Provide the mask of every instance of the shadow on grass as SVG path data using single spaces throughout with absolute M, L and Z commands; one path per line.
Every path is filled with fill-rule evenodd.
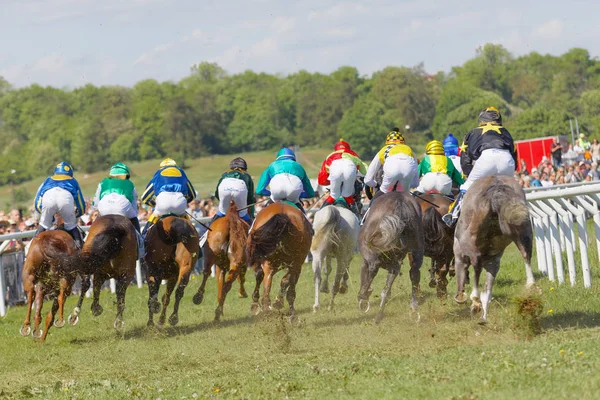
M 557 330 L 571 328 L 591 328 L 600 326 L 600 313 L 596 312 L 589 312 L 574 311 L 559 313 L 542 317 L 541 320 L 542 328 L 549 330 Z

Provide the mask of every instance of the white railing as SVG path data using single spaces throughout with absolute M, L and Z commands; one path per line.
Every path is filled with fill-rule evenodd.
M 591 288 L 591 276 L 588 252 L 588 243 L 587 220 L 590 216 L 593 220 L 597 251 L 600 260 L 600 183 L 594 181 L 577 184 L 571 184 L 527 190 L 526 196 L 530 210 L 537 250 L 538 269 L 552 281 L 556 281 L 560 284 L 565 283 L 565 277 L 562 253 L 566 253 L 569 283 L 574 286 L 576 282 L 577 269 L 575 263 L 575 253 L 579 244 L 579 255 L 581 263 L 581 270 L 584 287 Z M 577 240 L 575 236 L 575 225 L 577 229 Z
M 8 234 L 0 235 L 0 257 L 4 253 L 7 247 L 8 247 L 12 240 L 25 239 L 35 237 L 35 231 L 31 231 L 27 231 Z M 7 286 L 5 280 L 5 269 L 3 264 L 0 259 L 0 317 L 4 317 L 6 314 L 6 304 Z M 142 288 L 142 273 L 140 260 L 138 260 L 136 264 L 136 280 L 138 288 Z M 110 279 L 110 288 L 112 293 L 115 293 L 116 289 L 116 283 L 114 279 Z M 197 219 L 198 221 L 205 224 L 211 221 L 210 216 Z M 193 219 L 192 222 L 196 227 L 196 229 L 200 229 L 200 226 Z M 81 227 L 84 231 L 88 231 L 90 227 L 88 226 Z M 23 268 L 21 264 L 19 268 Z M 143 227 L 146 224 L 142 224 Z

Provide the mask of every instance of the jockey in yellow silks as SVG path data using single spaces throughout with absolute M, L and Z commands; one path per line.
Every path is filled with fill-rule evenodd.
M 452 187 L 453 183 L 459 186 L 464 183 L 461 173 L 456 169 L 452 161 L 445 153 L 443 144 L 440 141 L 434 140 L 428 143 L 426 147 L 426 155 L 419 165 L 418 169 L 421 180 L 419 185 L 416 191 L 426 194 L 433 193 L 448 195 L 452 195 Z

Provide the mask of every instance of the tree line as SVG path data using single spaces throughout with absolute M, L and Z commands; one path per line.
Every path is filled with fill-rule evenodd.
M 210 154 L 226 154 L 269 149 L 292 144 L 329 147 L 340 138 L 351 141 L 354 148 L 366 159 L 379 149 L 387 132 L 394 126 L 400 126 L 410 144 L 422 144 L 433 138 L 442 139 L 449 131 L 462 138 L 476 123 L 477 114 L 483 108 L 492 104 L 501 110 L 505 125 L 517 139 L 569 133 L 569 118 L 578 117 L 582 131 L 594 134 L 600 130 L 600 62 L 583 49 L 573 49 L 560 56 L 542 55 L 534 52 L 516 58 L 500 45 L 487 44 L 477 50 L 476 56 L 447 73 L 427 74 L 422 64 L 411 68 L 390 66 L 369 76 L 361 76 L 355 67 L 343 66 L 328 75 L 303 71 L 284 76 L 249 71 L 231 76 L 217 64 L 204 62 L 192 67 L 189 75 L 178 82 L 160 82 L 150 79 L 141 81 L 132 87 L 88 85 L 71 90 L 35 85 L 18 89 L 11 88 L 10 83 L 0 77 L 0 143 L 3 155 L 0 159 L 0 185 L 10 182 L 16 183 L 49 173 L 49 169 L 60 160 L 68 160 L 80 171 L 91 172 L 102 169 L 117 161 L 137 161 L 167 156 L 182 160 Z

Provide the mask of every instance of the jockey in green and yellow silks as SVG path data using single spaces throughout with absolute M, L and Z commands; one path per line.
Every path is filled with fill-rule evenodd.
M 424 194 L 435 193 L 446 195 L 452 195 L 452 184 L 461 185 L 464 181 L 459 171 L 454 166 L 452 161 L 445 153 L 443 144 L 439 141 L 433 140 L 426 145 L 426 155 L 419 165 L 418 169 L 421 180 L 420 184 L 416 190 Z

